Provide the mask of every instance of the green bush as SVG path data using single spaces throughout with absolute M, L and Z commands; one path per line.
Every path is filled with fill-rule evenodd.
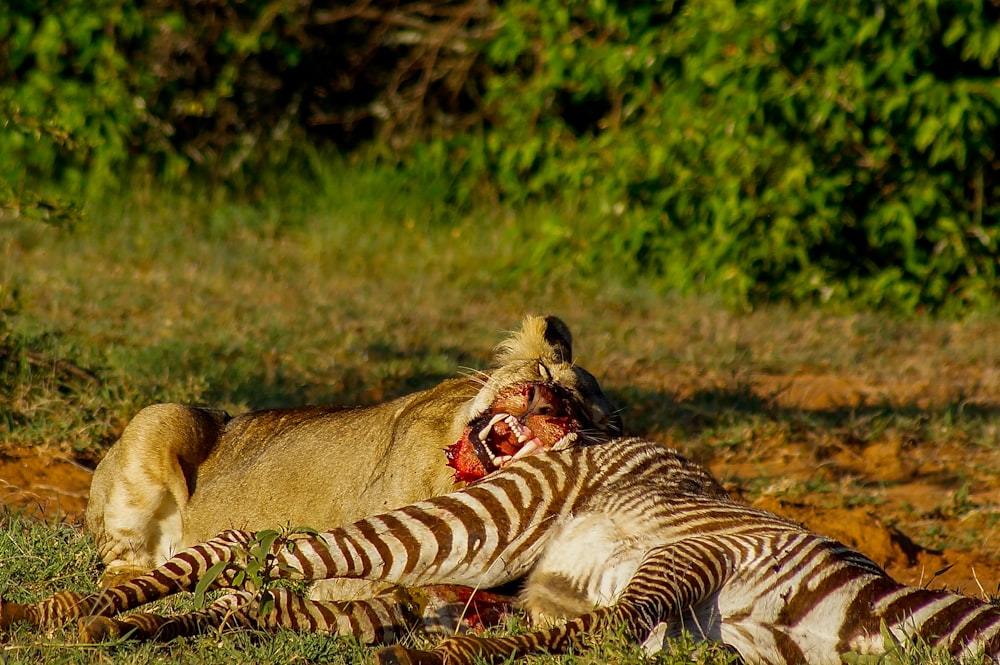
M 486 80 L 489 125 L 480 136 L 452 140 L 446 149 L 418 154 L 419 170 L 450 169 L 460 197 L 479 191 L 487 181 L 508 201 L 560 199 L 581 201 L 582 216 L 549 223 L 527 238 L 549 253 L 568 255 L 591 266 L 610 261 L 659 279 L 667 287 L 715 291 L 738 303 L 785 297 L 797 301 L 855 301 L 904 309 L 952 307 L 988 302 L 999 295 L 997 267 L 1000 184 L 997 174 L 1000 110 L 1000 10 L 985 4 L 915 0 L 872 4 L 855 0 L 833 3 L 709 0 L 693 3 L 521 0 L 501 5 L 502 28 L 485 52 L 497 72 Z
M 253 181 L 255 172 L 281 165 L 295 147 L 326 143 L 347 151 L 377 136 L 394 147 L 412 143 L 432 121 L 458 129 L 468 124 L 462 114 L 476 115 L 468 93 L 479 56 L 475 46 L 489 30 L 490 5 L 476 0 L 341 4 L 325 7 L 291 0 L 148 0 L 31 0 L 0 7 L 0 107 L 8 131 L 0 135 L 1 180 L 15 188 L 25 177 L 98 187 L 112 185 L 136 167 L 175 182 L 195 173 L 218 182 Z
M 6 199 L 22 186 L 26 174 L 33 172 L 49 179 L 68 179 L 71 184 L 80 184 L 85 172 L 106 180 L 128 156 L 130 134 L 142 115 L 131 94 L 139 74 L 130 65 L 120 47 L 122 41 L 136 36 L 142 29 L 140 12 L 126 0 L 40 0 L 10 3 L 0 10 L 0 40 L 5 46 L 0 52 L 0 112 L 6 120 L 0 138 L 0 182 L 7 183 Z

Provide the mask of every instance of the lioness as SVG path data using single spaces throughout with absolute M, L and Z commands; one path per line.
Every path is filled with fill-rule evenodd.
M 578 437 L 610 438 L 623 432 L 619 416 L 591 373 L 573 364 L 570 329 L 557 317 L 527 316 L 520 329 L 497 346 L 494 370 L 481 375 L 448 380 L 433 388 L 372 407 L 358 408 L 312 407 L 256 411 L 233 417 L 221 410 L 172 404 L 155 404 L 139 411 L 95 470 L 85 518 L 107 567 L 101 583 L 107 587 L 153 568 L 178 551 L 230 528 L 254 530 L 292 525 L 327 529 L 450 491 L 537 450 L 563 448 Z M 317 599 L 356 597 L 372 592 L 332 581 L 316 585 L 310 594 Z

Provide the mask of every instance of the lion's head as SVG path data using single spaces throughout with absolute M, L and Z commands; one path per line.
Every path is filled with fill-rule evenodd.
M 590 373 L 573 364 L 571 334 L 565 323 L 556 317 L 527 316 L 520 328 L 497 346 L 494 368 L 463 415 L 466 425 L 462 438 L 446 449 L 448 465 L 455 469 L 455 480 L 471 482 L 504 467 L 518 458 L 548 450 L 560 450 L 570 446 L 604 441 L 622 435 L 623 429 L 619 414 Z

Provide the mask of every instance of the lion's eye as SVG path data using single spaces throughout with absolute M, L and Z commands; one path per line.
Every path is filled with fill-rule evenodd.
M 540 362 L 538 366 L 538 372 L 543 381 L 549 381 L 552 379 L 552 375 L 550 371 L 545 364 Z

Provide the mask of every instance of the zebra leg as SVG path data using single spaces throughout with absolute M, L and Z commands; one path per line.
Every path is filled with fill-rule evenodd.
M 89 595 L 70 592 L 60 592 L 47 599 L 31 604 L 22 604 L 0 601 L 0 631 L 8 628 L 15 622 L 27 622 L 36 627 L 51 628 L 72 620 L 90 616 L 111 616 L 180 591 L 192 591 L 201 577 L 217 564 L 231 562 L 237 565 L 246 558 L 246 549 L 252 538 L 252 534 L 234 530 L 225 532 L 210 540 L 182 551 L 154 570 L 123 583 Z M 231 585 L 234 570 L 226 570 L 219 574 L 211 586 L 220 587 Z
M 560 653 L 577 643 L 583 634 L 621 625 L 626 636 L 637 642 L 644 640 L 656 625 L 676 615 L 679 610 L 696 604 L 716 591 L 733 572 L 733 566 L 716 543 L 692 540 L 655 548 L 648 552 L 615 605 L 594 610 L 558 626 L 520 635 L 496 638 L 488 638 L 465 635 L 448 638 L 433 650 L 427 651 L 404 648 L 398 645 L 380 651 L 375 655 L 380 665 L 468 665 L 481 661 L 498 663 L 539 652 Z
M 237 591 L 219 598 L 203 610 L 171 616 L 162 616 L 150 613 L 136 613 L 120 619 L 103 616 L 89 616 L 78 620 L 80 639 L 82 643 L 92 643 L 117 639 L 123 636 L 130 639 L 167 641 L 177 637 L 201 634 L 212 628 L 238 627 L 249 628 L 257 627 L 257 604 L 253 592 Z
M 416 590 L 410 590 L 400 587 L 394 587 L 370 599 L 341 601 L 321 601 L 311 600 L 284 589 L 272 589 L 273 608 L 257 613 L 259 626 L 271 630 L 285 628 L 300 632 L 317 632 L 345 636 L 353 636 L 368 644 L 383 644 L 392 643 L 420 628 L 421 615 L 426 599 Z
M 470 665 L 475 662 L 501 663 L 537 652 L 560 653 L 577 640 L 579 635 L 594 629 L 598 625 L 606 623 L 613 612 L 613 608 L 601 608 L 557 627 L 516 636 L 487 638 L 469 635 L 449 637 L 431 651 L 405 648 L 395 644 L 376 653 L 376 661 L 381 665 Z
M 260 593 L 240 591 L 221 597 L 202 610 L 166 616 L 149 613 L 137 613 L 119 619 L 103 616 L 88 616 L 78 620 L 81 642 L 92 643 L 125 637 L 129 639 L 167 641 L 175 638 L 202 634 L 214 629 L 235 628 L 259 629 L 272 631 L 280 627 L 302 632 L 318 632 L 355 636 L 368 643 L 389 643 L 397 641 L 401 636 L 417 628 L 413 598 L 401 587 L 371 599 L 354 601 L 312 601 L 286 589 L 273 589 Z M 265 610 L 261 604 L 265 593 L 270 597 Z
M 272 577 L 296 580 L 314 580 L 335 577 L 357 577 L 414 587 L 430 584 L 447 584 L 495 586 L 511 581 L 529 569 L 538 553 L 534 547 L 516 548 L 519 542 L 531 542 L 555 522 L 539 518 L 514 535 L 500 529 L 489 508 L 509 483 L 509 477 L 497 487 L 489 487 L 490 478 L 464 491 L 465 501 L 446 494 L 324 533 L 301 533 L 282 538 L 239 531 L 227 531 L 206 542 L 184 550 L 150 572 L 92 595 L 60 594 L 34 604 L 0 603 L 0 631 L 17 621 L 26 621 L 37 627 L 49 627 L 91 615 L 112 616 L 179 591 L 192 591 L 204 575 L 217 575 L 210 586 L 240 587 L 249 562 L 262 565 Z M 492 542 L 491 550 L 471 557 L 470 544 Z M 531 466 L 507 471 L 508 476 L 520 474 L 535 479 Z M 555 516 L 561 503 L 547 502 L 546 515 Z M 520 559 L 512 560 L 506 553 L 513 548 L 522 552 Z M 528 497 L 517 494 L 525 504 Z M 433 537 L 418 536 L 429 532 Z
M 120 620 L 99 620 L 94 617 L 110 617 L 179 591 L 192 591 L 201 578 L 221 564 L 234 564 L 221 570 L 209 588 L 234 587 L 234 576 L 247 565 L 248 545 L 253 550 L 254 534 L 230 530 L 205 543 L 188 548 L 150 572 L 94 594 L 63 592 L 33 604 L 20 604 L 0 601 L 0 631 L 21 620 L 37 627 L 53 627 L 74 620 L 86 619 L 80 627 L 82 639 L 96 641 L 130 634 L 139 639 L 163 639 L 200 632 L 207 627 L 220 625 L 232 609 L 224 604 L 198 612 L 170 617 L 142 614 Z M 283 591 L 273 591 L 276 611 L 258 619 L 258 610 L 243 610 L 235 619 L 237 624 L 310 630 L 357 636 L 370 642 L 391 643 L 418 625 L 440 630 L 441 626 L 458 626 L 467 615 L 469 597 L 459 598 L 440 591 L 436 592 L 419 592 L 420 600 L 399 590 L 405 597 L 380 596 L 370 600 L 346 603 L 314 602 Z M 286 541 L 271 544 L 269 554 L 279 562 L 273 573 L 278 577 L 306 578 L 294 568 L 284 565 L 287 557 L 293 564 L 302 562 L 296 555 L 325 547 L 325 541 L 309 536 L 295 539 L 296 547 L 289 547 Z M 483 618 L 488 618 L 492 609 L 487 608 Z M 485 607 L 478 601 L 471 608 Z

